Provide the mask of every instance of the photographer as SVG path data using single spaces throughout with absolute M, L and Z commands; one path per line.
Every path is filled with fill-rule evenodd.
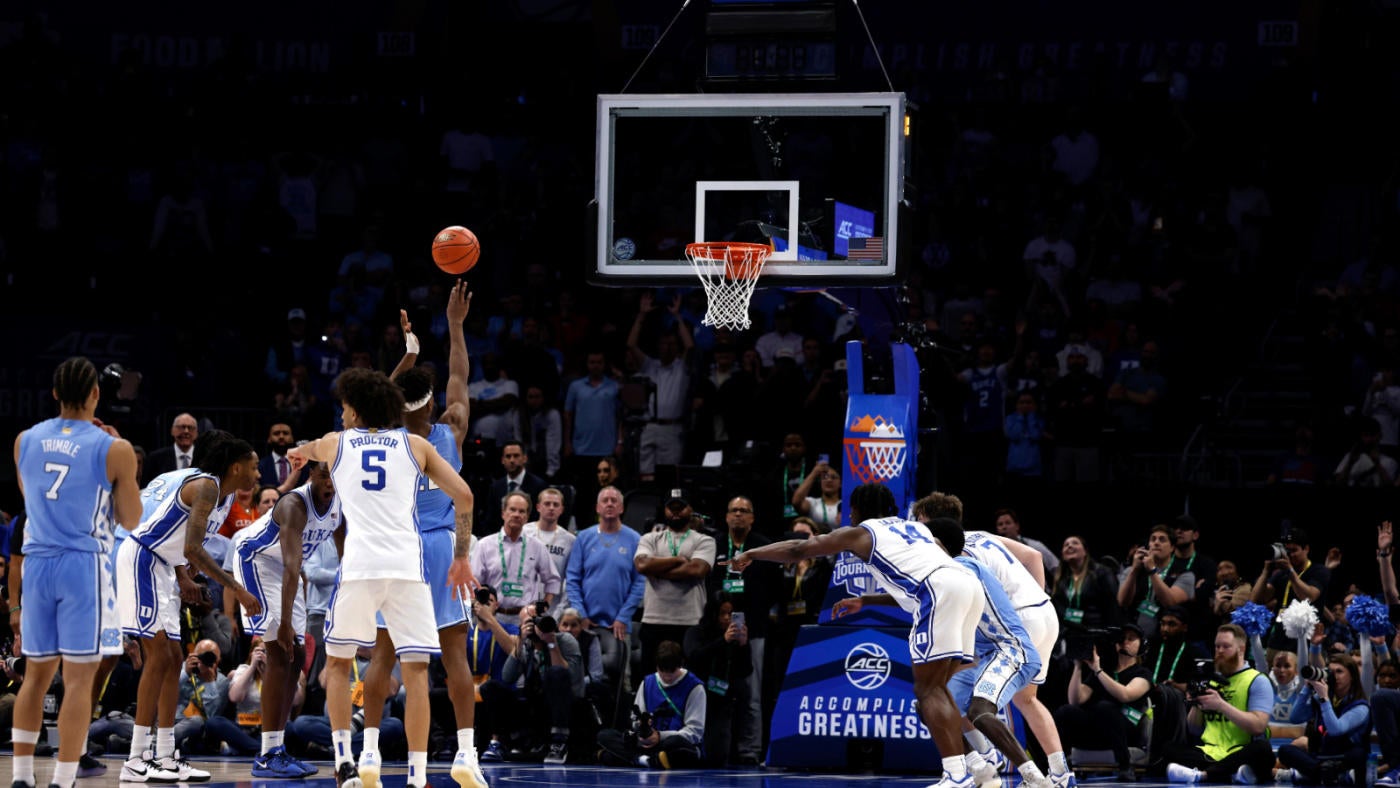
M 557 620 L 547 614 L 548 604 L 542 600 L 522 608 L 519 636 L 507 632 L 488 608 L 477 605 L 477 612 L 491 629 L 494 639 L 510 654 L 502 668 L 500 681 L 490 680 L 479 687 L 484 706 L 476 721 L 479 734 L 518 744 L 511 752 L 524 760 L 544 754 L 546 763 L 561 764 L 566 763 L 572 702 L 584 694 L 582 658 L 578 643 L 571 635 L 558 631 Z M 480 760 L 490 761 L 503 759 L 501 742 L 493 741 Z M 547 755 L 543 741 L 546 724 L 548 739 Z
M 1310 549 L 1308 534 L 1302 528 L 1292 527 L 1280 543 L 1273 544 L 1273 558 L 1265 563 L 1253 588 L 1253 601 L 1268 606 L 1271 610 L 1282 611 L 1295 599 L 1305 600 L 1317 608 L 1319 620 L 1327 620 L 1320 602 L 1330 579 L 1330 571 L 1321 563 L 1315 564 L 1309 559 Z M 1296 641 L 1286 636 L 1282 626 L 1276 623 L 1265 643 L 1271 657 L 1279 650 L 1297 651 Z
M 707 701 L 704 683 L 696 676 L 685 669 L 682 648 L 675 641 L 664 641 L 658 645 L 656 655 L 657 671 L 645 677 L 635 696 L 635 722 L 630 732 L 604 728 L 598 735 L 601 762 L 608 765 L 632 765 L 668 769 L 697 767 L 700 763 L 700 749 L 704 738 Z
M 176 748 L 183 753 L 203 752 L 200 743 L 203 741 L 207 719 L 220 715 L 228 699 L 229 679 L 218 670 L 221 650 L 213 640 L 205 639 L 197 642 L 193 651 L 186 658 L 179 676 L 178 718 L 175 727 Z
M 1078 668 L 1072 673 L 1068 688 L 1068 703 L 1054 712 L 1055 722 L 1066 748 L 1078 747 L 1096 749 L 1113 749 L 1119 781 L 1134 781 L 1136 777 L 1131 762 L 1129 747 L 1143 743 L 1142 722 L 1148 710 L 1148 693 L 1152 687 L 1148 670 L 1139 664 L 1143 641 L 1141 630 L 1135 624 L 1127 624 L 1111 645 L 1114 660 L 1109 671 L 1101 666 L 1099 648 L 1091 647 L 1088 658 L 1080 659 Z
M 1120 584 L 1117 596 L 1118 604 L 1130 618 L 1136 613 L 1136 622 L 1146 637 L 1155 638 L 1159 611 L 1167 606 L 1181 606 L 1194 599 L 1196 576 L 1191 570 L 1179 568 L 1173 572 L 1174 536 L 1173 530 L 1164 524 L 1157 524 L 1150 530 L 1147 547 L 1139 547 L 1134 551 L 1130 568 Z
M 1247 635 L 1238 625 L 1230 624 L 1218 628 L 1214 643 L 1215 660 L 1202 666 L 1204 675 L 1189 684 L 1185 698 L 1173 688 L 1161 686 L 1162 703 L 1155 708 L 1154 749 L 1159 750 L 1170 782 L 1184 783 L 1241 781 L 1247 784 L 1257 783 L 1257 775 L 1268 775 L 1274 763 L 1274 754 L 1268 738 L 1268 722 L 1273 703 L 1273 689 L 1267 678 L 1246 664 Z M 1190 743 L 1174 738 L 1169 721 L 1179 720 L 1185 703 L 1190 707 L 1185 720 L 1189 734 L 1197 743 Z M 1158 727 L 1163 728 L 1163 740 L 1158 738 Z
M 1278 759 L 1285 769 L 1291 769 L 1293 773 L 1279 776 L 1285 780 L 1291 778 L 1294 783 L 1312 783 L 1333 784 L 1349 771 L 1355 785 L 1364 783 L 1371 725 L 1370 707 L 1363 694 L 1359 670 L 1355 661 L 1348 655 L 1336 654 L 1331 656 L 1327 667 L 1306 666 L 1300 673 L 1304 680 L 1304 688 L 1295 702 L 1291 722 L 1306 723 L 1306 735 L 1278 749 Z

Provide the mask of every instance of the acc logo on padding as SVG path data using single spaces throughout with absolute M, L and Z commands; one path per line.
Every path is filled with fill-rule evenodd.
M 857 645 L 850 650 L 845 661 L 845 671 L 847 679 L 856 687 L 863 690 L 870 690 L 880 687 L 888 680 L 891 670 L 891 661 L 885 649 L 878 644 L 866 642 Z

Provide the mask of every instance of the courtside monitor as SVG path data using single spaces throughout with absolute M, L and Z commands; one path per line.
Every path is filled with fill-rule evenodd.
M 593 282 L 618 285 L 675 284 L 695 276 L 684 250 L 693 242 L 763 243 L 771 248 L 759 286 L 813 286 L 888 283 L 896 274 L 907 126 L 904 95 L 897 93 L 602 95 L 598 97 Z

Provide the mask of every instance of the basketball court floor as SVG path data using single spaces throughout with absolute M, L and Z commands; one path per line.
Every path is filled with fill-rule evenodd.
M 602 788 L 624 788 L 660 786 L 668 788 L 812 788 L 817 786 L 858 785 L 897 788 L 924 788 L 937 780 L 931 776 L 907 776 L 876 774 L 846 774 L 758 769 L 730 770 L 685 770 L 667 771 L 615 768 L 582 765 L 546 766 L 539 764 L 483 764 L 483 770 L 492 788 L 508 788 L 512 786 L 594 786 Z M 209 788 L 273 788 L 294 784 L 308 788 L 336 788 L 329 762 L 315 762 L 322 769 L 319 774 L 303 781 L 257 779 L 251 776 L 249 759 L 244 758 L 201 758 L 194 763 L 213 774 Z M 78 780 L 76 788 L 116 788 L 123 784 L 117 779 L 122 761 L 114 757 L 102 759 L 108 766 L 107 774 Z M 434 763 L 429 766 L 429 785 L 433 788 L 458 788 L 449 773 L 450 764 Z M 385 788 L 405 788 L 406 767 L 386 764 L 381 781 Z M 39 758 L 36 762 L 36 775 L 41 782 L 52 774 L 53 759 Z M 12 772 L 11 757 L 7 754 L 0 757 L 0 779 L 8 780 Z M 1099 786 L 1116 786 L 1109 777 L 1080 780 Z M 1144 781 L 1133 785 L 1150 785 Z

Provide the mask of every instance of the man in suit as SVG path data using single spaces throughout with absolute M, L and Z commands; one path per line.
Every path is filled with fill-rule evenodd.
M 482 518 L 483 530 L 476 531 L 478 536 L 485 536 L 497 532 L 502 526 L 501 501 L 509 492 L 522 491 L 528 493 L 532 500 L 537 500 L 538 494 L 548 486 L 545 480 L 527 471 L 528 456 L 523 444 L 518 441 L 508 441 L 503 446 L 501 462 L 505 470 L 505 476 L 492 482 L 491 491 L 486 502 L 486 516 Z
M 278 489 L 279 494 L 285 494 L 301 484 L 309 477 L 305 468 L 299 473 L 293 470 L 285 452 L 295 444 L 292 426 L 281 422 L 270 425 L 267 441 L 267 453 L 260 459 L 258 467 L 260 478 L 260 484 L 274 487 Z
M 150 453 L 143 466 L 144 476 L 141 481 L 143 487 L 150 480 L 164 473 L 190 467 L 192 463 L 193 446 L 198 436 L 198 422 L 190 413 L 181 413 L 175 417 L 171 427 L 171 435 L 174 442 L 174 446 L 167 446 Z

